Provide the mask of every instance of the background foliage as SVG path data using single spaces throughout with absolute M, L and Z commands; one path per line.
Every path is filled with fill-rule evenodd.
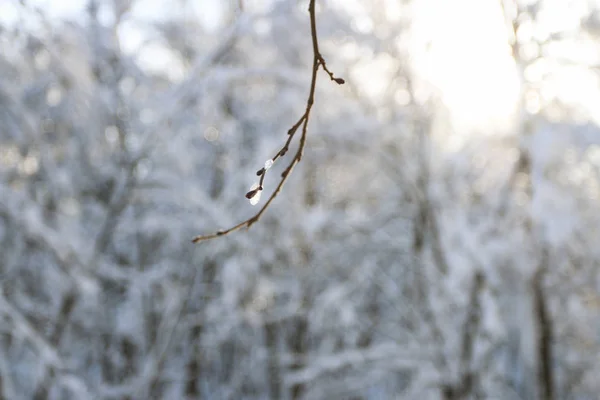
M 154 1 L 89 1 L 70 19 L 61 19 L 37 2 L 10 1 L 0 6 L 0 232 L 0 392 L 5 399 L 594 399 L 599 391 L 599 275 L 600 172 L 598 3 L 574 0 L 566 10 L 556 1 L 458 1 L 447 10 L 434 0 L 318 0 L 318 23 L 321 51 L 332 71 L 347 81 L 342 88 L 321 73 L 304 156 L 287 185 L 262 220 L 247 231 L 193 246 L 192 236 L 227 227 L 247 218 L 255 210 L 244 197 L 264 161 L 285 142 L 285 133 L 304 110 L 313 53 L 305 1 L 170 2 L 165 13 Z M 483 34 L 484 2 L 500 32 L 500 40 L 477 47 L 468 41 Z M 505 56 L 506 69 L 479 68 L 487 47 Z M 502 88 L 515 84 L 506 96 L 507 112 L 495 120 L 480 110 L 497 111 Z M 428 8 L 442 15 L 443 24 L 424 24 L 422 14 Z M 466 28 L 465 42 L 440 39 Z M 432 57 L 440 48 L 451 52 L 442 64 Z M 273 189 L 275 173 L 267 177 L 265 190 Z M 458 112 L 457 92 L 467 107 Z

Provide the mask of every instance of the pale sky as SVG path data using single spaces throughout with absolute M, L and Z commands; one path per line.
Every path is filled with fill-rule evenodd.
M 480 129 L 489 126 L 502 128 L 509 120 L 521 95 L 519 76 L 509 48 L 507 32 L 499 0 L 414 0 L 413 42 L 411 52 L 412 61 L 419 74 L 437 90 L 439 97 L 450 111 L 453 122 L 459 130 Z M 143 22 L 172 18 L 177 13 L 197 17 L 209 29 L 217 29 L 225 8 L 238 2 L 218 0 L 202 0 L 188 1 L 186 6 L 173 7 L 174 0 L 139 0 L 122 23 L 119 34 L 123 51 L 130 52 L 137 50 L 144 38 Z M 543 39 L 558 29 L 577 29 L 579 16 L 587 11 L 590 2 L 586 0 L 546 0 L 553 7 L 547 7 L 543 13 L 543 21 L 536 25 L 534 36 Z M 556 82 L 555 89 L 568 99 L 587 104 L 591 114 L 600 115 L 600 93 L 585 75 L 575 72 Z M 30 0 L 29 4 L 39 5 L 52 18 L 80 19 L 84 17 L 86 1 Z M 168 64 L 168 49 L 153 44 L 140 53 L 140 60 L 150 68 L 171 70 L 174 79 L 182 78 L 184 71 Z M 365 0 L 340 0 L 340 6 L 356 17 L 356 28 L 365 31 L 372 29 L 372 24 L 364 15 Z M 0 1 L 0 23 L 15 23 L 19 16 L 18 0 Z M 368 88 L 387 87 L 380 74 L 364 71 L 369 81 L 359 81 Z M 272 1 L 260 0 L 244 0 L 246 10 L 262 11 Z M 386 0 L 386 14 L 391 21 L 399 12 L 394 0 Z M 594 52 L 582 45 L 571 49 L 574 57 L 587 57 Z M 113 14 L 101 9 L 100 17 L 110 20 Z M 155 60 L 162 60 L 160 65 Z
M 421 74 L 440 90 L 442 100 L 451 110 L 456 124 L 478 126 L 490 123 L 500 125 L 511 115 L 519 95 L 519 84 L 514 63 L 510 51 L 506 29 L 498 1 L 488 0 L 418 0 L 415 19 L 415 39 L 413 57 Z

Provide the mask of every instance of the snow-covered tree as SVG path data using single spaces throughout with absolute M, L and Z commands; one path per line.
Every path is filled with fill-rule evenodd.
M 319 51 L 329 71 L 346 81 L 338 86 L 323 69 L 318 73 L 302 157 L 275 200 L 250 228 L 192 245 L 191 238 L 231 227 L 254 216 L 276 188 L 304 133 L 301 125 L 285 156 L 265 165 L 286 142 L 289 130 L 306 111 L 315 57 L 309 1 L 198 1 L 160 2 L 91 0 L 75 5 L 69 18 L 56 17 L 56 6 L 12 0 L 0 7 L 0 314 L 4 323 L 0 341 L 0 394 L 7 399 L 556 399 L 590 399 L 598 394 L 599 308 L 598 252 L 600 147 L 598 123 L 598 8 L 593 1 L 577 0 L 563 10 L 553 1 L 433 0 L 315 0 Z M 255 207 L 244 196 L 257 181 L 265 188 Z

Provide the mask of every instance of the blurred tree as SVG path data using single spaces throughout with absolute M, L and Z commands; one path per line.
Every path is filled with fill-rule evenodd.
M 426 33 L 446 28 L 423 25 L 418 10 L 442 6 L 444 2 L 371 0 L 316 2 L 320 49 L 332 71 L 346 78 L 346 85 L 317 84 L 303 160 L 276 201 L 251 230 L 193 247 L 188 240 L 194 233 L 233 226 L 256 211 L 243 197 L 263 163 L 277 151 L 305 108 L 314 56 L 307 2 L 275 1 L 214 2 L 158 2 L 89 0 L 74 20 L 62 20 L 31 2 L 8 2 L 0 13 L 0 315 L 4 322 L 0 343 L 0 394 L 5 399 L 388 399 L 590 399 L 598 393 L 599 252 L 600 134 L 597 127 L 598 59 L 597 4 L 581 0 L 557 14 L 555 1 L 489 2 L 506 29 L 501 41 L 519 77 L 520 96 L 508 129 L 490 125 L 469 130 L 457 124 L 441 83 L 426 74 L 450 65 L 427 65 L 425 55 L 441 46 Z M 485 2 L 462 0 L 453 5 L 457 15 L 469 15 Z M 265 178 L 266 188 L 273 188 L 285 165 L 275 163 Z M 467 43 L 452 44 L 466 47 L 458 66 L 482 56 Z M 443 13 L 455 30 L 471 21 Z M 450 75 L 467 92 L 470 76 Z M 486 99 L 470 99 L 469 104 L 495 104 Z

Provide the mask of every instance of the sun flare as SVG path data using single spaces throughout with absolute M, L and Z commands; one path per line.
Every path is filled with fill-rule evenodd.
M 505 129 L 510 118 L 514 112 L 520 88 L 518 75 L 511 55 L 501 9 L 497 2 L 477 0 L 458 0 L 450 2 L 442 0 L 418 0 L 415 4 L 415 14 L 413 58 L 414 66 L 419 75 L 433 86 L 450 113 L 453 125 L 461 130 L 484 129 L 492 131 Z

